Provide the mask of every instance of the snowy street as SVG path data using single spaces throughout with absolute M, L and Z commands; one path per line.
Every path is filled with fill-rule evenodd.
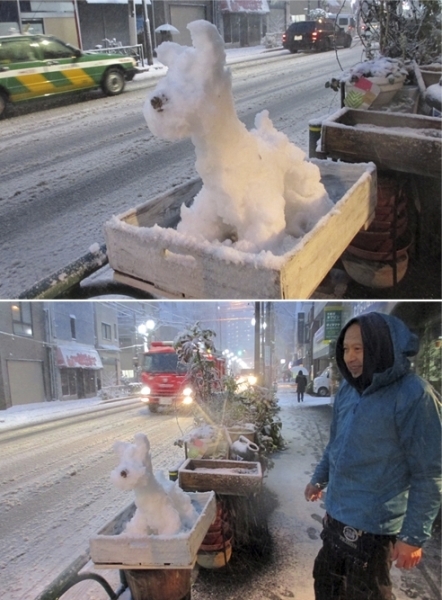
M 113 487 L 108 475 L 118 462 L 111 448 L 116 440 L 131 440 L 136 432 L 145 432 L 150 439 L 155 469 L 169 469 L 184 459 L 184 451 L 172 443 L 193 425 L 190 418 L 163 414 L 152 415 L 133 398 L 104 405 L 82 400 L 80 411 L 72 411 L 73 403 L 67 401 L 65 415 L 58 403 L 54 403 L 56 421 L 49 421 L 48 407 L 6 412 L 0 431 L 2 485 L 1 502 L 2 527 L 0 568 L 3 597 L 9 600 L 33 600 L 63 569 L 88 548 L 89 538 L 133 500 L 131 496 Z M 235 551 L 227 569 L 219 570 L 194 569 L 192 600 L 287 600 L 313 600 L 311 569 L 320 544 L 321 519 L 324 513 L 324 502 L 307 503 L 303 495 L 305 486 L 327 443 L 331 416 L 330 399 L 305 396 L 304 403 L 297 403 L 295 389 L 288 384 L 279 384 L 278 394 L 283 435 L 289 448 L 274 455 L 274 466 L 265 478 L 264 507 L 271 537 L 258 541 L 267 548 L 260 557 Z M 437 590 L 437 573 L 440 568 L 440 537 L 429 542 L 422 565 L 411 571 L 392 570 L 396 600 L 440 600 Z M 89 582 L 77 585 L 62 600 L 104 600 L 108 597 L 101 588 Z M 117 571 L 113 571 L 112 587 L 117 588 Z M 130 595 L 126 591 L 121 600 L 128 600 Z
M 142 110 L 147 93 L 159 79 L 138 74 L 127 86 L 125 93 L 117 97 L 89 96 L 87 101 L 19 114 L 1 122 L 0 150 L 2 155 L 0 210 L 0 298 L 14 298 L 38 281 L 83 255 L 96 243 L 103 244 L 103 224 L 112 216 L 144 202 L 195 176 L 195 155 L 190 141 L 166 142 L 154 137 L 149 130 L 143 117 Z M 250 130 L 253 126 L 255 114 L 267 108 L 275 127 L 304 150 L 308 151 L 308 120 L 332 113 L 340 108 L 339 94 L 325 88 L 325 82 L 344 69 L 358 62 L 361 55 L 361 44 L 355 40 L 353 48 L 338 51 L 339 65 L 335 52 L 291 55 L 288 51 L 266 52 L 257 59 L 242 60 L 235 51 L 227 58 L 233 72 L 233 91 L 237 114 Z

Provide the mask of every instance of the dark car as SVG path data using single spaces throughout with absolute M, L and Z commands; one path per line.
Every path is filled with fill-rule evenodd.
M 342 47 L 347 48 L 351 46 L 352 41 L 352 37 L 332 21 L 299 21 L 291 24 L 287 30 L 283 35 L 283 47 L 287 49 L 292 53 L 309 50 L 312 51 L 325 51 L 330 50 L 336 47 Z

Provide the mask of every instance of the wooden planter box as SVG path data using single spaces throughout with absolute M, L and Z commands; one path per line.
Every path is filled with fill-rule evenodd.
M 442 148 L 441 127 L 441 119 L 419 115 L 410 115 L 401 113 L 355 110 L 344 108 L 322 122 L 321 149 L 328 157 L 351 162 L 372 161 L 380 168 L 433 177 L 441 177 L 441 152 Z
M 256 493 L 260 490 L 262 482 L 262 470 L 259 462 L 220 460 L 189 459 L 180 466 L 178 474 L 180 487 L 184 490 L 189 491 L 205 491 L 212 490 L 218 494 L 241 496 L 245 496 Z
M 190 493 L 191 498 L 197 509 L 199 516 L 191 530 L 174 536 L 158 536 L 154 535 L 137 538 L 117 534 L 122 533 L 126 521 L 131 517 L 136 507 L 132 505 L 116 518 L 115 523 L 109 524 L 90 540 L 90 551 L 91 557 L 97 568 L 139 569 L 182 569 L 193 568 L 199 547 L 216 515 L 216 503 L 215 494 L 209 490 L 204 493 Z
M 181 204 L 189 205 L 201 187 L 201 181 L 197 178 L 149 202 L 113 218 L 104 225 L 109 262 L 116 280 L 148 292 L 157 297 L 212 299 L 255 299 L 308 298 L 317 288 L 359 230 L 370 221 L 376 202 L 376 170 L 373 164 L 347 164 L 328 161 L 315 161 L 319 166 L 323 182 L 335 205 L 300 242 L 293 250 L 269 262 L 268 257 L 231 250 L 229 260 L 219 256 L 219 248 L 208 242 L 201 242 L 180 234 L 173 229 L 178 223 Z M 155 228 L 155 223 L 168 229 Z

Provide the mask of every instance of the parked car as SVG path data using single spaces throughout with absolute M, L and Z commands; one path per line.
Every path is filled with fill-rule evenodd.
M 352 41 L 352 37 L 341 28 L 332 21 L 299 21 L 291 24 L 287 30 L 283 35 L 282 40 L 283 47 L 287 49 L 292 53 L 308 50 L 315 51 L 325 51 L 330 50 L 336 47 L 342 47 L 347 48 L 351 46 Z
M 328 366 L 322 373 L 313 380 L 313 392 L 318 395 L 322 397 L 329 396 L 330 394 L 330 369 Z
M 116 54 L 87 53 L 52 36 L 38 35 L 10 35 L 0 37 L 0 117 L 4 114 L 8 103 L 16 103 L 49 96 L 99 88 L 107 95 L 116 95 L 123 92 L 126 81 L 132 79 L 136 73 L 136 60 L 131 56 Z

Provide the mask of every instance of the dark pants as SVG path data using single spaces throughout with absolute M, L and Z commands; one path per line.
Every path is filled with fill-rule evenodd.
M 304 397 L 304 391 L 298 391 L 297 394 L 297 398 L 298 402 L 299 402 L 303 401 Z
M 345 525 L 327 516 L 324 520 L 324 528 L 321 534 L 323 545 L 315 561 L 313 570 L 315 597 L 316 600 L 394 600 L 389 572 L 392 564 L 391 557 L 392 548 L 396 537 L 385 535 L 377 535 L 345 529 Z

